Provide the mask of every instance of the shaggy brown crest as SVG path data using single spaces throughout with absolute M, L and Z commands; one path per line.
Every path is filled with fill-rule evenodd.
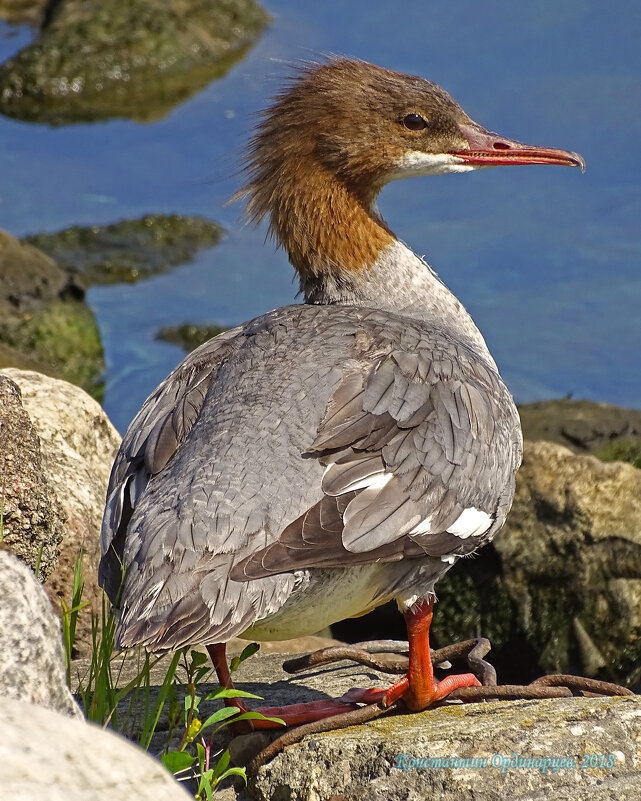
M 373 265 L 381 250 L 395 238 L 374 207 L 375 197 L 398 169 L 399 160 L 410 150 L 438 153 L 467 146 L 457 124 L 473 124 L 454 100 L 434 83 L 362 62 L 338 59 L 324 65 L 306 65 L 266 111 L 247 151 L 245 170 L 250 180 L 234 199 L 247 199 L 246 216 L 256 223 L 269 215 L 271 235 L 286 249 L 303 282 L 330 270 L 339 282 L 341 272 L 351 273 Z M 412 113 L 429 122 L 427 129 L 411 130 L 403 121 Z

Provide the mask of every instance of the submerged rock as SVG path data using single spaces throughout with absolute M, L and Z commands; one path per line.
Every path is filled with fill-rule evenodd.
M 184 324 L 179 326 L 169 326 L 161 329 L 156 333 L 156 338 L 163 341 L 180 346 L 185 352 L 190 352 L 200 345 L 228 329 L 224 327 L 216 325 L 206 325 Z
M 124 220 L 108 225 L 83 227 L 76 226 L 52 234 L 42 233 L 25 237 L 22 241 L 27 245 L 34 246 L 56 260 L 57 264 L 85 287 L 93 285 L 107 285 L 126 282 L 132 283 L 169 271 L 172 267 L 190 262 L 201 249 L 212 247 L 219 242 L 224 232 L 221 226 L 212 220 L 197 216 L 151 214 L 138 219 Z
M 162 0 L 61 0 L 50 5 L 38 39 L 0 67 L 0 112 L 18 119 L 55 125 L 94 121 L 118 117 L 147 121 L 163 117 L 175 106 L 223 74 L 243 56 L 270 18 L 254 0 L 187 0 L 183 3 L 168 3 Z

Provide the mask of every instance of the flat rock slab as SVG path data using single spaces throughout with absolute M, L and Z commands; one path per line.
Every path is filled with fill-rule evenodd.
M 257 798 L 261 801 L 422 801 L 427 798 L 442 801 L 542 801 L 549 798 L 576 801 L 599 799 L 638 801 L 641 784 L 641 695 L 621 698 L 581 698 L 499 702 L 466 705 L 452 704 L 418 714 L 391 714 L 360 726 L 309 736 L 282 752 L 251 777 L 248 790 L 227 786 L 216 795 L 223 801 L 246 801 Z M 344 662 L 289 676 L 281 665 L 291 654 L 261 652 L 245 661 L 234 675 L 235 685 L 266 700 L 250 702 L 250 706 L 276 706 L 337 697 L 353 687 L 386 687 L 395 678 L 363 666 Z M 245 765 L 280 732 L 259 732 L 230 738 L 230 731 L 224 728 L 216 739 L 215 750 L 229 745 L 234 764 Z M 311 638 L 271 646 L 296 652 L 332 644 L 327 639 Z M 159 754 L 167 740 L 167 720 L 162 717 L 150 752 Z M 151 678 L 152 689 L 161 682 L 167 665 L 158 665 Z M 119 677 L 122 684 L 129 680 L 134 662 L 133 658 Z M 201 706 L 201 715 L 210 715 L 219 704 L 208 702 Z M 212 683 L 199 684 L 198 693 L 204 695 L 215 687 Z M 178 704 L 182 705 L 184 690 L 179 670 Z M 245 643 L 236 640 L 228 650 L 239 652 Z
M 596 799 L 638 800 L 641 786 L 641 697 L 585 698 L 498 702 L 470 705 L 448 705 L 425 713 L 380 718 L 365 725 L 312 736 L 287 749 L 258 771 L 250 790 L 263 801 L 355 801 L 360 798 L 375 801 L 413 801 L 436 798 L 440 801 L 493 801 L 500 799 L 519 801 L 553 798 L 569 801 L 592 801 Z

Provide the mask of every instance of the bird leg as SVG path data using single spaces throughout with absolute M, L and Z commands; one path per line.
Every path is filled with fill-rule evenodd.
M 340 701 L 371 704 L 378 702 L 387 707 L 400 698 L 411 711 L 419 711 L 446 697 L 450 692 L 461 687 L 481 686 L 480 681 L 471 673 L 449 676 L 438 683 L 434 678 L 429 643 L 429 629 L 432 621 L 434 598 L 420 600 L 404 613 L 408 633 L 409 651 L 409 664 L 407 674 L 386 690 L 354 688 L 341 697 Z
M 217 643 L 206 646 L 218 678 L 219 684 L 227 689 L 235 689 L 228 666 L 226 656 L 226 643 Z M 241 698 L 226 698 L 223 699 L 226 706 L 232 706 L 237 707 L 240 712 L 245 712 L 250 711 Z
M 277 707 L 262 707 L 255 710 L 267 717 L 276 717 L 282 719 L 286 726 L 298 725 L 318 720 L 358 708 L 356 704 L 332 699 L 324 699 L 320 701 Z M 234 688 L 226 658 L 226 647 L 224 643 L 206 646 L 217 674 L 220 685 L 228 689 Z M 233 730 L 239 734 L 256 729 L 281 728 L 281 724 L 270 721 L 254 720 L 250 721 L 241 721 L 237 724 L 231 723 Z M 228 698 L 224 700 L 225 705 L 237 707 L 240 713 L 250 711 L 241 698 Z
M 407 628 L 409 645 L 409 664 L 407 674 L 386 690 L 354 688 L 350 690 L 339 699 L 330 699 L 281 707 L 262 707 L 256 710 L 268 717 L 277 717 L 283 720 L 286 726 L 300 725 L 336 715 L 358 708 L 357 704 L 379 703 L 387 708 L 400 698 L 411 711 L 420 711 L 443 699 L 454 690 L 462 687 L 481 686 L 480 681 L 471 673 L 448 676 L 439 682 L 434 679 L 429 643 L 429 631 L 433 615 L 433 599 L 419 601 L 404 613 Z M 233 684 L 226 660 L 224 643 L 207 646 L 222 687 L 232 688 Z M 253 720 L 253 729 L 277 728 L 281 725 L 270 721 Z M 241 699 L 225 699 L 225 704 L 235 706 L 242 712 L 249 711 Z
M 219 684 L 227 689 L 235 689 L 228 666 L 226 656 L 226 643 L 217 643 L 206 646 L 218 678 Z M 232 731 L 237 735 L 251 733 L 254 729 L 252 721 L 238 721 L 240 722 L 230 724 Z M 249 711 L 248 708 L 241 698 L 223 698 L 225 706 L 236 707 L 240 714 Z

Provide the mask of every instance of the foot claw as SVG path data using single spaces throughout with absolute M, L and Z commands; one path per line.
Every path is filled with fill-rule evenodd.
M 368 704 L 376 703 L 383 699 L 386 693 L 386 690 L 374 688 L 369 689 L 361 688 L 352 688 L 343 695 L 339 700 L 344 703 L 355 704 L 355 703 Z
M 448 676 L 440 682 L 434 684 L 430 687 L 424 687 L 419 694 L 410 687 L 407 677 L 401 679 L 386 690 L 373 688 L 374 689 L 352 688 L 339 699 L 342 703 L 352 703 L 369 704 L 382 702 L 387 707 L 401 698 L 412 711 L 420 711 L 444 699 L 453 691 L 461 687 L 476 686 L 481 686 L 480 682 L 472 673 Z

